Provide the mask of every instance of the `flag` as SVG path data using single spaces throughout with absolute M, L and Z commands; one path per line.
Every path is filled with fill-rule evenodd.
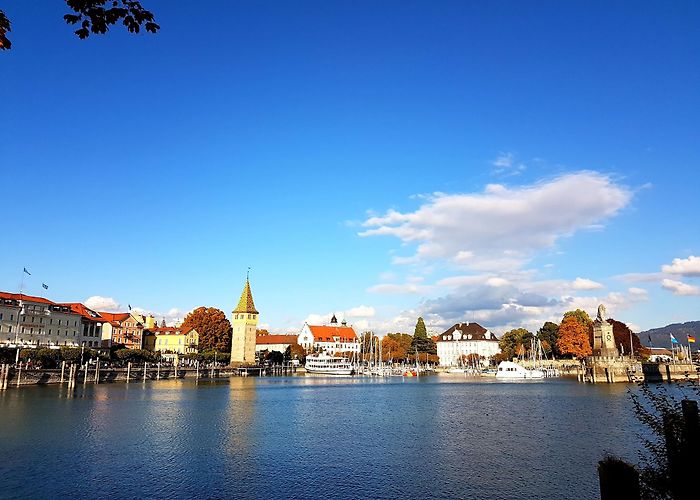
M 130 304 L 128 306 L 129 311 L 131 311 L 132 308 Z
M 687 335 L 688 341 L 688 343 L 695 343 L 696 341 L 696 340 L 695 336 L 691 335 Z
M 42 283 L 42 287 L 45 289 L 48 289 L 49 288 L 48 285 L 47 285 L 44 283 Z
M 677 339 L 673 336 L 673 334 L 669 333 L 672 344 L 677 344 L 679 343 Z
M 27 274 L 27 275 L 31 275 L 31 273 L 25 268 L 27 267 L 23 268 L 23 272 Z
M 652 346 L 653 344 L 652 340 L 650 335 L 648 335 L 649 345 Z

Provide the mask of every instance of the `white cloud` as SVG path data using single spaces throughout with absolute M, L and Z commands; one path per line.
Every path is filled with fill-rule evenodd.
M 669 274 L 680 275 L 686 277 L 700 277 L 700 257 L 691 255 L 686 259 L 677 258 L 673 260 L 671 265 L 662 265 L 662 271 Z
M 513 153 L 500 153 L 498 157 L 492 162 L 492 165 L 497 168 L 508 168 L 512 166 L 514 162 L 514 157 Z
M 493 167 L 493 173 L 497 175 L 507 174 L 508 175 L 518 175 L 527 168 L 523 163 L 516 162 L 514 153 L 501 152 L 491 163 Z
M 345 318 L 361 318 L 374 317 L 376 312 L 374 308 L 369 306 L 361 305 L 360 306 L 352 308 L 346 311 L 345 312 Z
M 132 312 L 144 316 L 152 315 L 155 319 L 159 326 L 164 319 L 167 326 L 175 326 L 181 324 L 188 313 L 184 313 L 177 308 L 172 308 L 165 312 L 161 312 L 142 308 L 137 306 L 132 308 Z
M 645 289 L 636 287 L 630 287 L 628 290 L 629 293 L 636 296 L 641 297 L 647 297 L 649 292 Z
M 672 292 L 674 295 L 685 296 L 700 295 L 700 287 L 692 285 L 687 284 L 679 281 L 668 279 L 663 279 L 661 283 L 662 288 Z
M 91 296 L 84 301 L 84 305 L 89 308 L 96 311 L 113 312 L 118 312 L 121 307 L 119 303 L 114 299 L 110 297 L 95 296 Z
M 589 279 L 577 277 L 571 284 L 571 287 L 576 290 L 591 290 L 605 288 L 602 284 Z
M 490 185 L 484 193 L 442 194 L 430 196 L 416 211 L 403 213 L 390 209 L 385 215 L 369 217 L 363 224 L 366 229 L 359 236 L 393 236 L 401 240 L 403 244 L 416 246 L 414 256 L 394 257 L 394 263 L 412 263 L 443 259 L 471 269 L 488 270 L 516 269 L 523 266 L 535 252 L 553 246 L 557 240 L 614 216 L 630 202 L 633 194 L 630 190 L 613 182 L 608 176 L 595 172 L 580 172 L 562 176 L 546 182 L 515 188 Z
M 658 282 L 662 280 L 664 276 L 662 273 L 627 273 L 620 275 L 614 276 L 614 279 L 620 280 L 626 282 L 632 283 L 643 282 Z

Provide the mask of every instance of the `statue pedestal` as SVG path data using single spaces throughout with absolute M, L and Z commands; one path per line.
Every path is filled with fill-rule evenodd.
M 612 325 L 604 320 L 597 319 L 593 324 L 593 334 L 594 338 L 593 349 L 593 354 L 596 356 L 612 358 L 619 356 L 619 352 L 615 344 Z

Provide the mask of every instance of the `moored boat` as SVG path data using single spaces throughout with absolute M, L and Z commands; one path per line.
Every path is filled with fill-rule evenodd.
M 348 359 L 341 357 L 331 356 L 324 352 L 307 356 L 305 366 L 307 373 L 333 375 L 351 375 L 355 372 L 352 364 Z
M 532 369 L 527 369 L 516 363 L 509 361 L 504 361 L 499 363 L 496 374 L 496 378 L 501 379 L 537 379 L 544 378 L 545 374 L 542 370 Z

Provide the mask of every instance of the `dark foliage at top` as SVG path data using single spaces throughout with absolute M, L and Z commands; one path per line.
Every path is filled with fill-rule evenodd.
M 139 0 L 64 0 L 72 12 L 64 15 L 66 23 L 80 26 L 74 33 L 80 38 L 85 39 L 91 34 L 105 34 L 109 28 L 120 21 L 130 33 L 139 33 L 142 28 L 151 33 L 157 33 L 160 27 L 155 21 L 153 13 L 144 8 Z M 10 40 L 6 36 L 11 30 L 11 24 L 4 12 L 0 10 L 0 49 L 5 50 L 10 49 L 12 45 Z

